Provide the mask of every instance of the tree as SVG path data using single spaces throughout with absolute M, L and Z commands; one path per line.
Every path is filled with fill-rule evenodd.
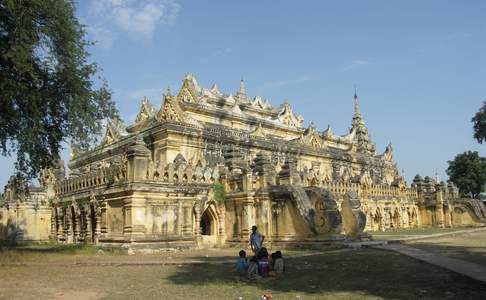
M 456 156 L 453 161 L 449 161 L 449 166 L 447 170 L 447 173 L 452 181 L 457 185 L 462 195 L 468 196 L 472 198 L 479 198 L 480 194 L 485 191 L 486 179 L 486 158 L 480 157 L 477 151 L 468 151 Z
M 89 56 L 87 49 L 92 43 L 87 40 L 84 26 L 79 23 L 75 16 L 75 7 L 73 1 L 67 0 L 5 0 L 0 2 L 0 148 L 2 155 L 17 155 L 16 169 L 19 173 L 29 177 L 36 176 L 41 169 L 52 165 L 58 157 L 62 142 L 72 143 L 83 149 L 88 148 L 95 140 L 102 128 L 101 121 L 108 117 L 115 117 L 117 112 L 105 80 L 98 78 L 99 85 L 95 84 L 93 78 L 97 73 L 97 65 L 88 61 Z
M 474 132 L 474 138 L 480 143 L 481 143 L 486 140 L 486 101 L 484 101 L 482 106 L 472 119 Z

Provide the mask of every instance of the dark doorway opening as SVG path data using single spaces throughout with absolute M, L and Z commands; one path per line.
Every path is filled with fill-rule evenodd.
M 212 233 L 212 218 L 208 211 L 209 210 L 205 210 L 201 218 L 200 224 L 201 232 L 202 235 L 211 235 Z

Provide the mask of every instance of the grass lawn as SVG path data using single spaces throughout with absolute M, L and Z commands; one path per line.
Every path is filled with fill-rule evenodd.
M 369 249 L 356 250 L 344 249 L 328 249 L 317 251 L 283 252 L 286 259 L 286 275 L 280 279 L 270 279 L 252 282 L 240 279 L 235 274 L 234 257 L 237 249 L 199 250 L 139 256 L 128 256 L 115 253 L 98 254 L 97 249 L 93 247 L 66 248 L 54 251 L 40 250 L 21 251 L 12 249 L 0 251 L 0 299 L 207 299 L 258 299 L 264 293 L 272 293 L 275 299 L 459 299 L 481 299 L 486 293 L 486 284 L 414 260 L 396 253 Z M 154 261 L 176 263 L 161 265 L 126 265 L 125 262 L 145 262 Z M 203 260 L 205 263 L 189 263 L 195 259 Z M 94 265 L 82 265 L 86 262 L 98 262 Z

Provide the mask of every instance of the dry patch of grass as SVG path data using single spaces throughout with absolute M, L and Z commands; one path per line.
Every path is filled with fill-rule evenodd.
M 434 238 L 415 241 L 407 242 L 408 245 L 414 247 L 437 254 L 468 261 L 486 266 L 486 231 L 477 231 L 479 232 L 465 233 L 460 234 Z
M 455 228 L 421 228 L 401 229 L 382 231 L 378 231 L 366 232 L 372 235 L 375 239 L 386 240 L 396 239 L 408 237 L 414 237 L 425 236 L 434 234 L 447 233 L 469 229 L 474 227 L 457 227 Z
M 280 279 L 271 279 L 253 282 L 240 279 L 235 273 L 234 262 L 227 263 L 228 258 L 234 258 L 236 251 L 232 249 L 220 250 L 201 250 L 145 256 L 105 255 L 93 254 L 89 250 L 77 249 L 74 254 L 58 252 L 45 253 L 10 250 L 9 255 L 26 265 L 5 265 L 0 267 L 0 299 L 189 299 L 258 299 L 262 294 L 271 292 L 276 299 L 480 299 L 486 292 L 486 285 L 453 273 L 421 263 L 393 252 L 387 252 L 370 249 L 357 250 L 341 249 L 333 249 L 311 252 L 286 252 L 286 275 Z M 161 261 L 170 260 L 180 261 L 180 264 L 142 266 L 138 265 L 103 265 L 102 261 L 129 261 L 134 259 L 144 261 L 157 259 Z M 70 255 L 78 256 L 78 261 L 98 260 L 101 264 L 95 265 L 55 264 L 55 262 L 71 262 Z M 196 258 L 204 259 L 206 263 L 191 264 L 186 261 Z M 3 258 L 4 251 L 0 256 L 3 262 L 9 259 Z

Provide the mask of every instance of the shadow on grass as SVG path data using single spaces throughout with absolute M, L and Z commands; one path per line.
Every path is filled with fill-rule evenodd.
M 198 285 L 228 285 L 243 289 L 250 287 L 277 292 L 304 293 L 315 296 L 322 295 L 331 296 L 335 293 L 350 293 L 358 295 L 368 295 L 390 299 L 414 299 L 418 298 L 441 299 L 461 298 L 466 299 L 480 299 L 486 292 L 486 284 L 481 283 L 454 273 L 448 272 L 436 267 L 421 263 L 393 252 L 388 252 L 371 249 L 356 250 L 340 249 L 342 250 L 322 251 L 316 255 L 303 257 L 292 257 L 286 259 L 286 272 L 284 277 L 279 279 L 268 279 L 252 282 L 237 277 L 234 264 L 198 264 L 186 265 L 173 275 L 169 276 L 168 280 L 175 284 L 191 286 Z

